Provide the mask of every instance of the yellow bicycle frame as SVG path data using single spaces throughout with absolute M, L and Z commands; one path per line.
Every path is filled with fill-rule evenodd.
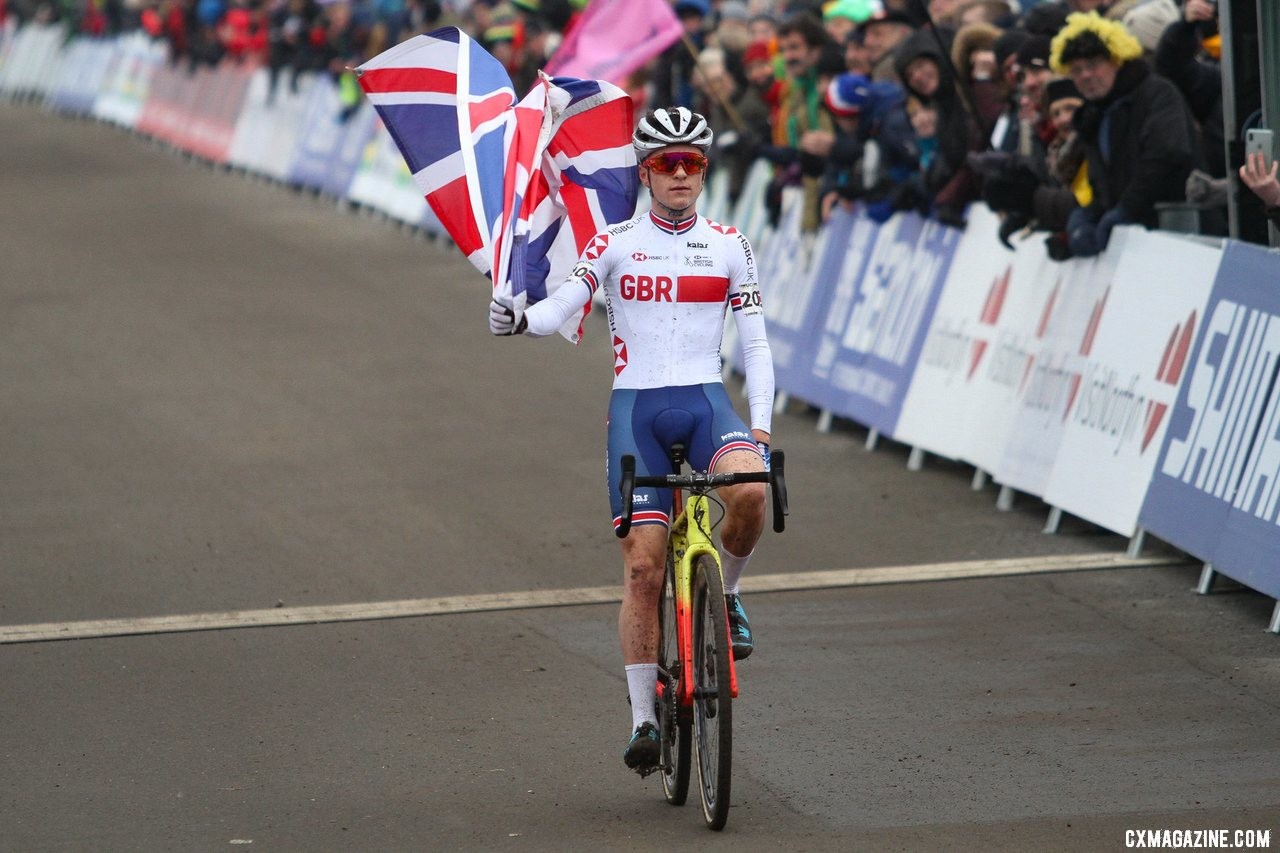
M 677 644 L 681 661 L 681 676 L 677 697 L 680 706 L 687 707 L 692 703 L 695 682 L 693 664 L 693 568 L 698 556 L 709 555 L 716 571 L 721 571 L 718 553 L 710 537 L 709 519 L 710 501 L 706 496 L 693 494 L 683 506 L 683 494 L 676 489 L 673 510 L 678 514 L 670 526 L 668 546 L 674 568 L 674 591 L 676 603 Z M 738 694 L 735 663 L 731 654 L 729 660 L 730 695 L 735 699 Z

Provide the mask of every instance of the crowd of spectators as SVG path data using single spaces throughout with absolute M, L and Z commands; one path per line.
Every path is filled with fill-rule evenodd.
M 1052 259 L 1093 256 L 1104 249 L 1116 224 L 1158 225 L 1165 210 L 1170 222 L 1191 219 L 1204 234 L 1227 233 L 1227 172 L 1216 4 L 1208 0 L 835 0 L 827 2 L 743 2 L 739 0 L 673 0 L 688 39 L 672 46 L 656 66 L 648 93 L 659 102 L 686 105 L 709 115 L 717 135 L 717 158 L 728 167 L 732 196 L 742 191 L 748 165 L 762 156 L 774 165 L 774 178 L 766 199 L 776 217 L 780 191 L 790 185 L 803 189 L 802 228 L 815 230 L 837 205 L 861 207 L 879 221 L 900 210 L 913 210 L 946 224 L 963 226 L 971 204 L 984 203 L 1000 215 L 1000 240 L 1039 229 Z M 1240 181 L 1273 208 L 1280 186 L 1262 164 L 1241 168 Z
M 728 172 L 731 198 L 742 192 L 750 165 L 761 157 L 773 164 L 773 178 L 764 200 L 775 218 L 786 186 L 803 188 L 802 228 L 815 231 L 836 206 L 861 206 L 876 220 L 906 209 L 961 227 L 970 204 L 984 202 L 1001 217 L 1000 240 L 1039 228 L 1053 259 L 1092 255 L 1102 251 L 1117 223 L 1157 224 L 1160 204 L 1193 203 L 1205 233 L 1226 233 L 1227 166 L 1215 1 L 1203 0 L 669 0 L 683 28 L 682 38 L 624 83 L 640 106 L 683 105 L 707 114 L 716 133 L 715 160 Z M 403 39 L 444 24 L 459 24 L 507 66 L 519 92 L 526 91 L 588 0 L 0 0 L 0 17 L 65 21 L 73 30 L 92 35 L 141 30 L 168 43 L 172 62 L 196 64 L 236 59 L 262 62 L 277 72 L 319 71 L 341 79 L 355 65 Z M 1261 166 L 1241 169 L 1240 179 L 1274 208 L 1273 177 Z

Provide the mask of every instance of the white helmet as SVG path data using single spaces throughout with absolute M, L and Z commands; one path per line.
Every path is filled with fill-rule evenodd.
M 643 160 L 654 151 L 673 145 L 687 145 L 698 147 L 704 154 L 711 145 L 713 133 L 704 117 L 684 107 L 667 107 L 649 111 L 640 120 L 633 134 L 633 144 L 639 160 Z

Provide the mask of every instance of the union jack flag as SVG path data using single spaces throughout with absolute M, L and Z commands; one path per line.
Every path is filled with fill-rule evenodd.
M 633 215 L 637 191 L 634 154 L 630 142 L 633 125 L 631 98 L 609 83 L 543 76 L 519 102 L 503 65 L 455 27 L 447 27 L 408 40 L 357 68 L 360 82 L 404 157 L 418 187 L 460 250 L 492 283 L 495 296 L 521 311 L 552 293 L 592 235 Z M 581 333 L 580 316 L 561 332 L 575 342 Z

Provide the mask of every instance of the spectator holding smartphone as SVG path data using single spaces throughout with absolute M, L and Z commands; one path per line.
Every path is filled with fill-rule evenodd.
M 1277 179 L 1278 165 L 1276 161 L 1271 161 L 1269 168 L 1264 153 L 1255 151 L 1248 154 L 1245 164 L 1239 170 L 1240 178 L 1262 201 L 1266 207 L 1266 216 L 1273 224 L 1280 228 L 1280 180 Z

